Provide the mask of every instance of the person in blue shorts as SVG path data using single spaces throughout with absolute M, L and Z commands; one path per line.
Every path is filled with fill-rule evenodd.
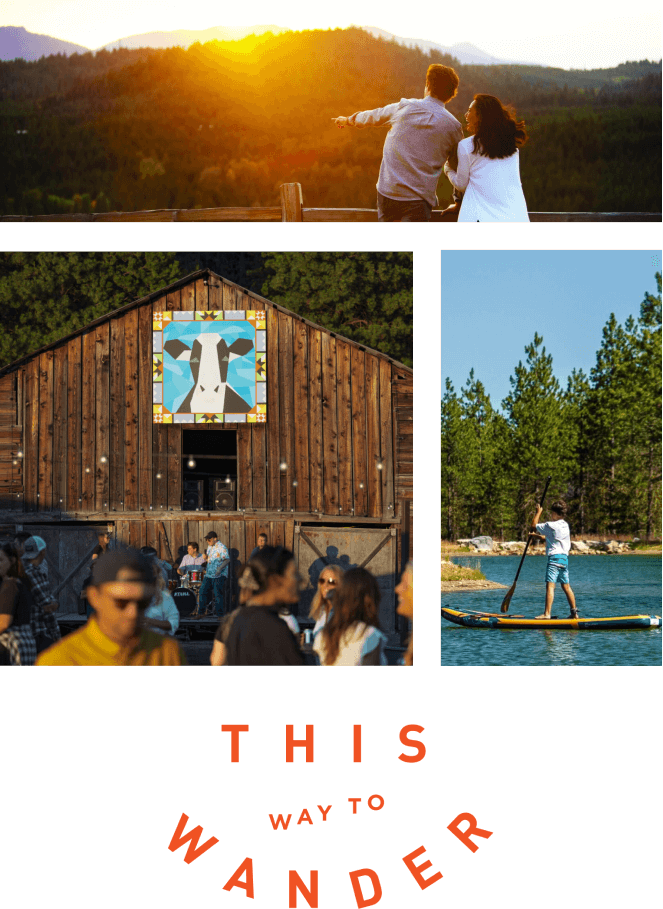
M 545 540 L 547 560 L 546 573 L 546 593 L 544 613 L 535 618 L 540 619 L 550 619 L 556 583 L 558 580 L 568 601 L 570 609 L 569 618 L 578 618 L 575 596 L 569 582 L 568 561 L 568 554 L 570 550 L 570 530 L 565 518 L 567 507 L 563 500 L 558 500 L 550 506 L 550 522 L 539 523 L 543 508 L 538 508 L 531 525 L 531 535 Z

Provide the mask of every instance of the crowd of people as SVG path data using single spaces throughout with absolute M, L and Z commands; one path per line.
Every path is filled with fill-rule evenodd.
M 207 570 L 200 592 L 200 608 L 207 612 L 207 604 L 214 596 L 214 614 L 220 618 L 210 657 L 211 665 L 386 665 L 387 638 L 379 626 L 380 589 L 374 576 L 364 568 L 341 569 L 337 564 L 325 565 L 320 574 L 304 632 L 296 619 L 303 584 L 293 553 L 281 546 L 271 547 L 262 533 L 239 578 L 238 607 L 224 610 L 224 586 L 229 564 L 228 551 L 213 532 L 206 536 L 208 546 L 205 555 L 199 555 L 197 543 L 188 543 L 187 554 L 173 567 L 157 558 L 156 550 L 145 546 L 142 551 L 110 548 L 110 537 L 103 532 L 92 555 L 90 573 L 84 585 L 88 609 L 87 624 L 62 639 L 56 616 L 58 603 L 48 577 L 45 540 L 22 533 L 0 547 L 0 665 L 184 665 L 188 660 L 175 637 L 181 618 L 168 586 L 168 575 L 172 570 L 182 576 L 204 564 Z M 396 590 L 399 614 L 412 621 L 412 572 L 409 564 Z M 412 636 L 402 662 L 412 666 Z M 202 594 L 209 578 L 206 600 Z

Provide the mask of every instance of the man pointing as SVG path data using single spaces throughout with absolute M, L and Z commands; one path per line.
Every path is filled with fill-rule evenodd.
M 402 99 L 383 108 L 355 113 L 348 117 L 338 117 L 333 120 L 340 129 L 345 127 L 388 126 L 377 188 L 378 194 L 378 221 L 429 221 L 433 207 L 437 204 L 436 189 L 445 161 L 463 138 L 462 127 L 453 115 L 446 110 L 445 104 L 455 96 L 460 79 L 452 68 L 438 64 L 431 64 L 427 71 L 424 99 Z

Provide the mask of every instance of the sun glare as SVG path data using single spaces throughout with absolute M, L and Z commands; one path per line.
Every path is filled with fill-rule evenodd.
M 239 40 L 234 41 L 214 42 L 226 57 L 236 57 L 245 59 L 249 57 L 255 59 L 259 58 L 261 48 L 266 42 L 274 37 L 271 31 L 260 35 L 251 34 Z

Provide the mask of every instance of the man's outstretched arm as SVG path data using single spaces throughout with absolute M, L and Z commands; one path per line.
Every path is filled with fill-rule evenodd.
M 389 124 L 401 102 L 395 102 L 384 107 L 369 111 L 357 112 L 347 117 L 340 117 L 332 118 L 333 122 L 341 129 L 347 126 L 353 126 L 357 128 L 362 128 L 368 126 L 379 126 Z

